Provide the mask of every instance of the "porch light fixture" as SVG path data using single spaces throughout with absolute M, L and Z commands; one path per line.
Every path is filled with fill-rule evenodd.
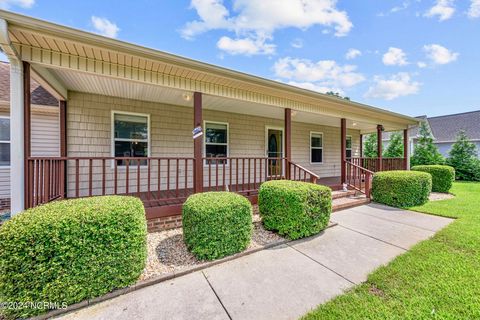
M 182 97 L 185 101 L 190 101 L 191 99 L 191 95 L 188 93 L 184 93 L 183 92 Z

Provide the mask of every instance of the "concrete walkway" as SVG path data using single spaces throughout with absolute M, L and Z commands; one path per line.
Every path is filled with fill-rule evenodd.
M 66 315 L 61 319 L 296 319 L 318 305 L 325 302 L 342 293 L 347 289 L 365 280 L 370 272 L 401 254 L 417 243 L 432 236 L 436 232 L 448 224 L 453 220 L 372 204 L 333 213 L 331 219 L 339 224 L 317 236 L 262 251 L 181 277 L 136 291 L 121 296 Z

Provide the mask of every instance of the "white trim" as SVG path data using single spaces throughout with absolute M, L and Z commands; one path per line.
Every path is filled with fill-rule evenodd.
M 115 140 L 122 141 L 128 141 L 147 142 L 147 157 L 151 157 L 151 129 L 150 114 L 138 113 L 129 112 L 117 110 L 112 110 L 111 113 L 111 157 L 115 157 Z M 115 139 L 115 128 L 114 126 L 115 114 L 120 114 L 138 116 L 147 118 L 147 139 L 125 139 L 121 138 L 119 139 Z M 118 165 L 117 168 L 125 168 L 125 165 Z M 137 165 L 129 165 L 133 169 L 137 167 Z M 111 165 L 112 169 L 114 166 L 114 160 Z M 140 167 L 145 167 L 144 165 Z
M 324 157 L 324 132 L 310 131 L 309 140 L 309 163 L 312 165 L 320 165 L 324 163 L 323 161 Z M 322 151 L 322 161 L 320 162 L 312 162 L 312 148 L 317 149 L 321 149 Z M 321 135 L 322 139 L 322 146 L 320 147 L 312 147 L 311 141 L 312 137 L 312 133 L 313 134 Z
M 203 123 L 203 128 L 204 132 L 203 137 L 203 148 L 202 153 L 203 157 L 206 157 L 206 144 L 207 146 L 206 139 L 206 132 L 207 128 L 206 123 L 213 124 L 217 124 L 226 125 L 227 129 L 227 134 L 226 138 L 227 142 L 225 143 L 207 143 L 210 145 L 222 145 L 222 146 L 226 145 L 227 149 L 226 156 L 228 158 L 230 154 L 230 134 L 229 123 L 227 122 L 212 121 L 208 120 L 204 120 Z M 204 168 L 209 166 L 206 161 L 204 159 L 203 164 Z M 227 160 L 228 161 L 224 164 L 227 166 L 229 165 L 229 161 Z
M 11 151 L 11 138 L 10 136 L 10 140 L 0 140 L 0 144 L 4 143 L 7 144 L 7 142 L 10 146 L 10 153 Z M 10 157 L 10 165 L 6 165 L 4 166 L 0 165 L 0 169 L 10 169 L 11 165 L 11 154 Z M 9 126 L 11 123 L 10 116 L 0 116 L 0 119 L 8 119 L 10 122 Z

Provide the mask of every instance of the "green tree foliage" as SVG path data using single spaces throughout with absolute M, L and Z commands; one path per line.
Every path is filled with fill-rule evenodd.
M 363 153 L 363 157 L 371 158 L 376 157 L 377 157 L 377 134 L 375 133 L 376 134 L 371 134 L 366 137 L 364 144 Z
M 403 137 L 401 133 L 397 132 L 393 132 L 390 137 L 390 140 L 386 149 L 384 150 L 383 155 L 385 157 L 389 157 L 394 158 L 403 157 Z
M 422 165 L 427 165 L 444 164 L 445 160 L 438 150 L 438 149 L 434 144 L 432 135 L 426 122 L 422 122 L 419 128 L 419 136 L 417 144 L 415 146 L 413 154 L 411 158 L 411 166 Z
M 329 91 L 325 93 L 327 94 L 326 95 L 332 96 L 342 99 L 349 100 L 351 99 L 347 96 L 343 96 L 338 93 L 338 92 Z
M 480 181 L 480 161 L 478 158 L 478 151 L 475 144 L 470 141 L 468 137 L 464 131 L 460 131 L 457 136 L 457 140 L 453 145 L 451 150 L 449 152 L 449 157 L 447 160 L 447 164 L 455 168 L 456 174 L 456 178 L 459 180 Z

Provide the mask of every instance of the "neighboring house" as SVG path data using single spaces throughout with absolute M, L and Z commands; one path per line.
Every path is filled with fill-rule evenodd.
M 32 156 L 59 156 L 59 116 L 58 101 L 49 93 L 35 81 L 31 81 L 31 102 L 32 106 L 31 149 Z M 10 209 L 10 111 L 9 106 L 10 88 L 10 67 L 8 63 L 4 62 L 0 62 L 0 210 Z
M 461 130 L 464 130 L 469 139 L 476 145 L 478 150 L 480 150 L 480 110 L 468 112 L 434 117 L 420 116 L 416 118 L 426 122 L 429 127 L 434 139 L 434 143 L 438 148 L 440 152 L 443 156 L 448 157 L 448 154 L 452 146 L 455 142 L 458 134 Z M 410 151 L 412 154 L 418 137 L 418 125 L 409 129 Z M 390 133 L 388 132 L 383 135 L 384 148 L 387 146 L 390 138 Z
M 0 46 L 16 69 L 12 68 L 12 117 L 18 125 L 13 127 L 12 156 L 28 161 L 27 167 L 12 163 L 12 186 L 16 196 L 12 200 L 12 213 L 16 214 L 24 208 L 66 197 L 70 198 L 108 194 L 131 194 L 139 197 L 144 201 L 149 227 L 178 221 L 182 203 L 191 193 L 209 190 L 228 190 L 238 192 L 255 201 L 259 185 L 266 180 L 283 178 L 338 185 L 345 181 L 351 186 L 350 175 L 370 174 L 363 168 L 355 166 L 345 159 L 360 157 L 360 136 L 384 128 L 388 131 L 403 130 L 418 123 L 417 119 L 385 110 L 212 65 L 12 13 L 0 11 L 0 17 L 7 27 L 0 31 Z M 46 80 L 42 85 L 60 97 L 60 157 L 27 157 L 22 147 L 23 135 L 28 140 L 30 123 L 20 121 L 27 106 L 22 99 L 25 94 L 19 84 L 29 80 L 29 72 Z M 407 168 L 408 156 L 389 162 L 389 168 Z M 362 176 L 357 176 L 358 189 L 365 194 L 370 186 L 362 183 Z M 377 169 L 384 167 L 379 159 Z

